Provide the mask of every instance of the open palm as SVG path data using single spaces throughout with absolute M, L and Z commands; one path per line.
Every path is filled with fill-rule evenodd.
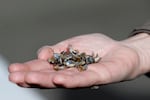
M 99 85 L 128 80 L 136 77 L 139 70 L 138 62 L 138 56 L 136 52 L 132 49 L 124 45 L 118 41 L 112 39 L 102 34 L 86 34 L 88 35 L 83 35 L 74 37 L 61 42 L 55 45 L 51 46 L 45 46 L 39 49 L 38 54 L 38 59 L 33 60 L 23 63 L 17 63 L 11 64 L 9 68 L 10 74 L 9 79 L 13 82 L 21 86 L 25 87 L 29 87 L 36 86 L 46 88 L 55 88 L 60 86 L 62 87 L 69 88 L 86 87 L 95 85 Z M 71 46 L 81 52 L 85 52 L 88 54 L 93 54 L 91 53 L 98 54 L 102 59 L 97 63 L 96 63 L 88 65 L 88 69 L 85 71 L 79 72 L 77 69 L 73 68 L 57 71 L 53 70 L 53 65 L 49 64 L 47 61 L 48 57 L 49 58 L 53 55 L 53 51 L 54 52 L 60 53 L 62 51 L 67 50 L 66 49 L 69 45 L 73 45 Z

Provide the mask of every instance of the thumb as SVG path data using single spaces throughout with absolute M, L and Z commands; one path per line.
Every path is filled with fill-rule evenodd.
M 52 57 L 54 51 L 53 50 L 50 46 L 44 46 L 40 48 L 37 52 L 38 59 L 46 60 L 51 57 Z

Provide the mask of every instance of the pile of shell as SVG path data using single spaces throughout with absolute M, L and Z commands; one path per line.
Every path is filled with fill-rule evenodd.
M 52 58 L 49 58 L 48 61 L 49 63 L 54 65 L 54 69 L 57 70 L 62 70 L 68 68 L 77 68 L 79 71 L 83 71 L 87 69 L 88 64 L 90 64 L 99 62 L 101 58 L 100 57 L 99 58 L 97 54 L 95 57 L 93 53 L 93 55 L 87 55 L 87 54 L 83 52 L 84 53 L 79 53 L 79 51 L 77 50 L 75 50 L 71 47 L 73 46 L 69 46 L 67 50 L 65 51 L 60 52 L 62 53 L 54 53 Z

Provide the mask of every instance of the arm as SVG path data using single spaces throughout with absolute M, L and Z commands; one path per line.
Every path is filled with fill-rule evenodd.
M 110 38 L 104 35 L 99 33 L 100 34 L 91 34 L 83 35 L 71 38 L 63 41 L 55 45 L 51 46 L 45 46 L 39 50 L 38 55 L 38 59 L 33 60 L 23 63 L 19 63 L 11 64 L 9 68 L 10 74 L 9 79 L 13 82 L 21 86 L 25 87 L 29 87 L 36 86 L 48 88 L 54 88 L 62 86 L 63 87 L 68 88 L 87 87 L 95 85 L 109 84 L 111 83 L 129 80 L 136 78 L 136 77 L 145 73 L 149 71 L 149 64 L 150 66 L 149 60 L 148 62 L 150 56 L 149 47 L 148 43 L 150 40 L 149 36 L 147 34 L 143 34 L 137 35 L 125 40 L 121 41 L 117 41 Z M 60 52 L 64 50 L 68 47 L 69 44 L 72 44 L 73 48 L 75 48 L 82 52 L 87 52 L 85 53 L 91 54 L 92 52 L 97 53 L 102 57 L 102 60 L 98 63 L 89 65 L 87 70 L 82 72 L 80 72 L 76 69 L 74 68 L 58 71 L 53 70 L 53 65 L 49 64 L 47 61 L 48 58 L 52 56 L 53 52 Z M 145 48 L 145 51 L 142 51 L 141 48 Z M 91 41 L 88 43 L 87 45 L 87 41 Z
M 146 33 L 142 33 L 138 34 L 136 32 L 136 35 L 129 38 L 125 40 L 121 41 L 121 42 L 130 48 L 132 48 L 138 53 L 139 59 L 139 67 L 140 65 L 139 69 L 140 69 L 138 73 L 139 75 L 144 74 L 148 72 L 150 72 L 150 60 L 149 62 L 150 56 L 150 44 L 149 46 L 150 40 L 150 35 Z
M 126 39 L 127 40 L 118 41 L 114 40 L 109 37 L 99 33 L 97 34 L 90 34 L 78 36 L 65 40 L 59 43 L 52 46 L 45 46 L 41 48 L 38 52 L 38 59 L 33 60 L 23 63 L 15 63 L 10 65 L 9 70 L 10 74 L 9 77 L 10 81 L 11 81 L 19 85 L 24 87 L 28 87 L 37 86 L 47 88 L 54 88 L 62 86 L 62 87 L 69 88 L 86 87 L 94 85 L 110 84 L 111 83 L 124 81 L 133 79 L 150 71 L 150 61 L 149 63 L 150 55 L 150 36 L 146 33 L 141 33 Z M 85 53 L 90 54 L 93 52 L 101 56 L 102 57 L 101 61 L 95 64 L 93 64 L 89 65 L 87 70 L 82 72 L 80 72 L 74 68 L 72 68 L 65 70 L 57 71 L 53 70 L 53 65 L 49 64 L 47 61 L 48 58 L 52 57 L 53 53 L 54 52 L 58 52 L 58 53 L 65 50 L 70 44 L 74 47 L 73 48 L 77 49 L 82 52 L 87 52 Z M 89 42 L 87 44 L 87 41 L 91 41 Z
M 150 34 L 150 20 L 148 21 L 143 25 L 139 27 L 138 27 L 132 31 L 131 36 L 133 36 L 139 34 Z M 150 73 L 146 73 L 145 75 L 149 77 L 150 77 Z

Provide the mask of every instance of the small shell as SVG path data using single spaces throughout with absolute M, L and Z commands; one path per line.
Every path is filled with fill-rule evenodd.
M 76 66 L 79 66 L 87 64 L 84 60 L 80 60 L 82 61 L 76 62 Z
M 98 53 L 94 58 L 94 59 L 96 63 L 100 61 L 101 59 L 102 58 L 98 56 Z
M 64 65 L 68 67 L 75 67 L 76 64 L 75 63 L 73 60 L 69 60 L 65 62 L 64 61 Z
M 49 58 L 48 61 L 49 63 L 54 64 L 55 64 L 55 59 L 53 58 Z
M 88 64 L 95 63 L 95 59 L 91 56 L 86 56 L 86 63 Z
M 74 50 L 70 44 L 69 46 L 68 49 L 69 47 L 69 52 L 74 56 L 78 55 L 79 51 L 78 50 Z
M 53 56 L 55 59 L 59 59 L 60 58 L 60 54 L 58 53 L 54 53 Z
M 83 65 L 85 66 L 79 66 L 76 68 L 80 71 L 83 71 L 87 69 L 87 65 Z
M 65 69 L 65 66 L 59 66 L 57 65 L 52 68 L 55 70 L 61 70 Z

